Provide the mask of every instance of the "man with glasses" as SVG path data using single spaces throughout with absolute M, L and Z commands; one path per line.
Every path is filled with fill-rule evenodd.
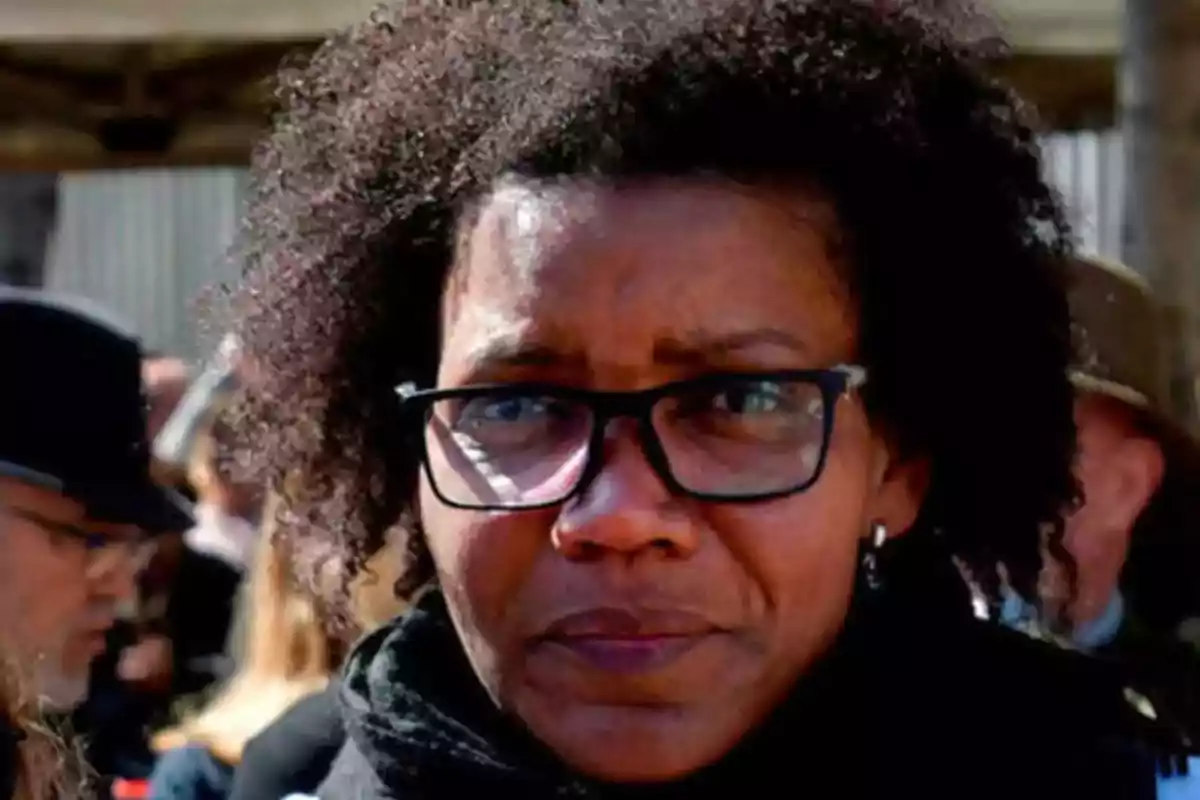
M 147 550 L 146 533 L 185 527 L 189 518 L 178 500 L 151 481 L 141 374 L 142 351 L 136 338 L 85 307 L 34 291 L 0 287 L 0 535 L 5 553 L 0 561 L 0 647 L 27 668 L 36 690 L 50 708 L 65 710 L 77 705 L 87 692 L 90 661 L 105 648 L 105 634 L 113 623 L 121 603 L 133 597 L 135 575 Z

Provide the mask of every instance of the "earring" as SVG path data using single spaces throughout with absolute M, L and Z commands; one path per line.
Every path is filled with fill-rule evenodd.
M 867 588 L 876 591 L 882 588 L 883 582 L 880 574 L 879 557 L 879 552 L 888 539 L 888 533 L 886 525 L 878 520 L 871 523 L 868 535 L 864 544 L 862 559 L 862 568 Z

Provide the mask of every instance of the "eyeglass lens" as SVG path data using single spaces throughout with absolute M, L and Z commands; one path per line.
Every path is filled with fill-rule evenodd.
M 142 536 L 110 536 L 85 530 L 69 524 L 48 519 L 38 514 L 20 509 L 6 508 L 10 515 L 34 524 L 56 538 L 68 540 L 78 546 L 82 546 L 86 554 L 88 573 L 93 575 L 106 574 L 116 569 L 137 568 L 143 566 L 153 548 Z
M 650 427 L 672 478 L 683 490 L 703 496 L 737 498 L 784 492 L 808 484 L 817 473 L 826 443 L 826 397 L 821 387 L 813 381 L 745 378 L 694 386 L 685 385 L 658 397 L 649 410 Z M 555 504 L 572 494 L 585 476 L 599 419 L 594 404 L 580 394 L 516 393 L 499 391 L 435 400 L 428 412 L 426 444 L 430 476 L 439 495 L 452 504 L 466 507 L 519 508 Z

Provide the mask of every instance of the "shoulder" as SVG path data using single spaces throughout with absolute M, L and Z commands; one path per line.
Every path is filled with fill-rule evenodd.
M 337 751 L 345 737 L 344 728 L 336 695 L 331 689 L 337 684 L 331 684 L 331 688 L 302 698 L 289 707 L 277 720 L 253 739 L 247 747 L 248 751 L 277 750 L 279 755 L 291 751 L 305 751 L 330 747 Z
M 987 622 L 976 621 L 915 636 L 923 646 L 909 665 L 906 685 L 894 687 L 898 705 L 921 703 L 918 710 L 925 719 L 941 722 L 932 728 L 949 732 L 946 736 L 929 734 L 944 750 L 989 773 L 996 754 L 1011 754 L 1015 743 L 1023 743 L 1021 759 L 1010 770 L 1025 773 L 1031 780 L 1040 775 L 1053 775 L 1064 790 L 1078 780 L 1110 791 L 1093 796 L 1123 796 L 1111 787 L 1153 786 L 1156 765 L 1188 754 L 1187 743 L 1176 730 L 1139 706 L 1123 671 L 1113 665 Z M 920 700 L 908 699 L 899 691 L 907 686 L 910 698 L 917 687 Z M 972 729 L 974 736 L 962 737 L 952 732 Z
M 241 762 L 236 771 L 230 800 L 258 800 L 263 797 L 283 796 L 290 792 L 311 791 L 321 782 L 345 740 L 345 734 L 334 696 L 327 691 L 300 700 L 280 718 L 247 744 Z

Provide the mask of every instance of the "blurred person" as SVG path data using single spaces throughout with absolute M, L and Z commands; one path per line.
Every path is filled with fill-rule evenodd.
M 234 470 L 234 434 L 221 412 L 226 399 L 216 402 L 207 415 L 207 420 L 195 438 L 189 463 L 188 478 L 198 497 L 194 512 L 196 524 L 184 533 L 184 542 L 192 551 L 214 557 L 243 573 L 247 569 L 259 540 L 258 526 L 261 513 L 261 494 L 257 488 L 237 482 Z
M 139 575 L 137 597 L 109 639 L 109 651 L 94 665 L 93 688 L 100 692 L 111 691 L 113 681 L 122 681 L 136 689 L 156 693 L 165 689 L 171 678 L 170 643 L 167 637 L 146 628 L 154 614 L 155 600 L 167 588 L 161 584 L 171 579 L 162 568 L 163 561 L 172 559 L 183 531 L 164 531 L 157 539 L 145 568 Z M 142 362 L 142 378 L 147 407 L 147 438 L 152 442 L 173 412 L 186 391 L 190 380 L 190 369 L 186 361 L 156 352 L 146 352 Z M 162 464 L 152 453 L 151 470 L 156 482 L 170 487 L 184 496 L 194 499 L 194 493 L 184 477 Z
M 1061 547 L 1064 514 L 1076 497 L 1070 325 L 1062 263 L 1073 250 L 1068 227 L 1017 99 L 994 79 L 979 40 L 915 2 L 700 0 L 642 2 L 499 0 L 487 3 L 401 3 L 340 35 L 280 76 L 286 107 L 258 158 L 238 257 L 245 266 L 236 330 L 256 377 L 238 422 L 264 484 L 286 486 L 287 538 L 316 587 L 332 561 L 347 580 L 393 534 L 406 557 L 400 589 L 414 607 L 355 646 L 342 673 L 341 710 L 349 738 L 317 794 L 324 800 L 475 797 L 557 798 L 791 796 L 1142 800 L 1200 788 L 1184 776 L 1188 744 L 1129 703 L 1123 674 L 1106 664 L 974 618 L 956 556 L 998 603 L 1002 563 L 1022 596 L 1035 598 L 1044 536 Z
M 95 676 L 94 683 L 104 683 L 106 678 L 123 680 L 134 687 L 155 693 L 165 689 L 171 677 L 170 642 L 164 635 L 143 629 L 154 614 L 156 598 L 167 589 L 162 584 L 170 581 L 169 570 L 162 569 L 163 561 L 172 561 L 184 531 L 165 531 L 158 537 L 145 569 L 139 575 L 137 600 L 110 639 L 111 657 L 97 662 L 97 669 L 111 674 Z M 147 407 L 147 437 L 152 442 L 174 411 L 187 389 L 190 381 L 190 369 L 186 361 L 156 352 L 146 352 L 142 362 L 142 378 Z M 194 500 L 194 492 L 183 475 L 163 464 L 151 451 L 152 474 L 157 482 L 169 487 Z
M 205 427 L 213 409 L 240 383 L 236 339 L 226 336 L 217 350 L 201 367 L 174 403 L 171 413 L 154 433 L 152 451 L 155 461 L 162 465 L 162 469 L 181 478 L 187 474 L 195 447 L 195 439 Z
M 313 792 L 326 777 L 338 752 L 345 743 L 346 733 L 338 703 L 340 684 L 334 679 L 325 690 L 299 700 L 273 723 L 248 742 L 236 769 L 228 800 L 256 800 L 260 798 L 282 798 L 290 794 Z M 356 634 L 369 632 L 395 617 L 405 607 L 395 595 L 395 584 L 403 572 L 404 558 L 395 546 L 386 546 L 370 560 L 351 589 L 354 624 L 351 631 Z
M 1144 279 L 1123 265 L 1092 256 L 1072 260 L 1070 301 L 1078 353 L 1070 374 L 1076 389 L 1075 411 L 1078 447 L 1076 472 L 1082 491 L 1082 504 L 1068 516 L 1063 544 L 1074 565 L 1074 593 L 1069 593 L 1071 578 L 1053 557 L 1048 560 L 1041 593 L 1046 603 L 1065 612 L 1071 643 L 1082 650 L 1129 665 L 1139 686 L 1155 703 L 1156 713 L 1173 715 L 1200 742 L 1200 650 L 1187 640 L 1187 629 L 1200 615 L 1200 443 L 1171 415 L 1167 358 L 1161 310 Z M 1037 621 L 1037 610 L 1012 595 L 1002 611 L 1008 622 Z
M 105 735 L 89 737 L 89 758 L 107 776 L 137 779 L 148 777 L 156 759 L 146 732 L 166 725 L 181 706 L 196 706 L 229 675 L 234 660 L 228 651 L 239 591 L 258 533 L 246 516 L 259 516 L 253 502 L 257 494 L 231 480 L 229 454 L 233 444 L 219 416 L 224 398 L 216 395 L 196 423 L 185 477 L 195 490 L 194 524 L 184 531 L 158 537 L 157 548 L 141 576 L 137 612 L 110 641 L 110 652 L 97 662 L 93 678 L 93 694 L 80 728 Z
M 157 437 L 176 409 L 191 383 L 192 371 L 188 363 L 183 359 L 155 352 L 145 354 L 142 364 L 142 376 L 148 404 L 147 421 L 147 434 L 151 442 Z
M 230 639 L 238 590 L 248 569 L 259 538 L 257 527 L 261 503 L 259 490 L 236 482 L 232 473 L 233 437 L 221 415 L 225 397 L 216 397 L 198 423 L 188 461 L 187 478 L 198 499 L 193 509 L 194 524 L 179 536 L 167 537 L 149 567 L 146 583 L 150 584 L 142 613 L 146 633 L 139 645 L 157 644 L 153 659 L 140 648 L 124 653 L 119 669 L 122 678 L 137 683 L 153 680 L 152 688 L 176 698 L 200 692 L 226 676 L 228 665 L 226 647 Z M 161 674 L 164 658 L 170 666 L 165 676 Z M 146 654 L 145 660 L 132 657 Z
M 0 532 L 7 554 L 0 562 L 0 618 L 13 652 L 32 669 L 33 688 L 50 707 L 64 712 L 78 705 L 87 692 L 90 662 L 104 649 L 106 632 L 112 627 L 120 604 L 133 596 L 135 575 L 147 552 L 147 534 L 187 525 L 191 520 L 178 498 L 152 482 L 141 379 L 141 350 L 137 339 L 83 304 L 28 290 L 0 289 L 0 342 L 6 342 L 0 361 Z
M 295 584 L 285 545 L 276 545 L 267 534 L 260 538 L 245 598 L 247 603 L 241 648 L 243 655 L 224 688 L 193 717 L 154 737 L 154 748 L 162 755 L 150 779 L 151 800 L 215 800 L 227 797 L 235 768 L 241 759 L 246 744 L 295 703 L 324 689 L 340 661 L 342 646 L 329 633 L 315 597 Z

